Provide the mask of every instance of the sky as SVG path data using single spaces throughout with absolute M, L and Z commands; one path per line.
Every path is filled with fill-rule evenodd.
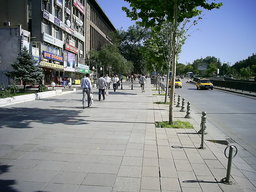
M 227 63 L 232 65 L 239 61 L 246 59 L 253 54 L 256 54 L 256 0 L 219 0 L 216 2 L 223 2 L 223 6 L 219 9 L 215 9 L 211 11 L 203 11 L 203 18 L 198 24 L 190 29 L 188 38 L 183 46 L 181 54 L 179 56 L 179 63 L 188 64 L 192 64 L 194 60 L 207 57 L 208 56 L 213 56 L 219 59 L 223 63 Z M 136 21 L 131 21 L 130 18 L 126 17 L 126 13 L 120 9 L 124 6 L 129 6 L 129 4 L 122 0 L 96 0 L 115 27 L 117 29 L 127 30 L 129 26 L 134 25 Z

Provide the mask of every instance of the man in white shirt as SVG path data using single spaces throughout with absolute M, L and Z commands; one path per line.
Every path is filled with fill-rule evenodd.
M 82 94 L 83 92 L 83 103 L 85 99 L 85 93 L 87 94 L 88 102 L 88 107 L 90 107 L 91 103 L 91 95 L 90 97 L 91 92 L 92 84 L 91 86 L 91 81 L 89 77 L 90 76 L 88 72 L 83 79 L 81 81 L 81 88 L 83 89 Z
M 99 79 L 98 80 L 99 97 L 99 102 L 101 99 L 101 94 L 103 96 L 103 100 L 105 100 L 105 88 L 107 87 L 107 83 L 104 77 L 103 78 L 103 74 L 101 74 Z
M 113 80 L 112 78 L 114 93 L 118 87 L 118 85 L 119 79 L 117 75 L 113 77 Z

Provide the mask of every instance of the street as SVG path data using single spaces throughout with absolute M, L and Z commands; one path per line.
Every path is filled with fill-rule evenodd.
M 192 106 L 192 110 L 197 114 L 201 114 L 204 110 L 207 114 L 207 121 L 212 124 L 223 132 L 227 136 L 231 138 L 245 149 L 251 152 L 255 157 L 256 153 L 256 141 L 255 143 L 256 133 L 255 119 L 256 111 L 256 97 L 251 97 L 245 96 L 217 89 L 211 90 L 197 90 L 195 84 L 185 83 L 185 79 L 183 82 L 183 88 L 179 89 L 176 89 L 176 94 L 180 95 L 190 102 Z

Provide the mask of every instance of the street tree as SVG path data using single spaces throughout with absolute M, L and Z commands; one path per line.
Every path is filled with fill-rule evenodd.
M 130 61 L 134 64 L 134 67 L 133 72 L 136 73 L 145 73 L 144 68 L 145 70 L 145 66 L 143 60 L 142 50 L 144 46 L 144 42 L 150 37 L 150 30 L 149 30 L 138 25 L 134 25 L 129 27 L 127 31 L 121 30 L 117 31 L 117 37 L 119 41 L 119 47 L 120 51 L 124 58 Z
M 153 27 L 157 27 L 161 28 L 162 23 L 167 23 L 171 25 L 171 31 L 170 36 L 171 44 L 171 48 L 168 50 L 171 57 L 170 64 L 172 64 L 172 87 L 170 95 L 169 119 L 169 123 L 172 124 L 173 120 L 173 106 L 174 88 L 176 72 L 176 65 L 178 53 L 177 42 L 178 29 L 186 19 L 190 19 L 198 16 L 202 13 L 202 9 L 211 10 L 215 8 L 218 8 L 223 4 L 219 3 L 213 3 L 215 2 L 208 3 L 207 0 L 160 0 L 162 1 L 150 0 L 145 1 L 137 0 L 125 0 L 130 4 L 130 8 L 123 7 L 123 9 L 126 13 L 132 20 L 136 20 L 141 25 L 149 28 Z
M 100 50 L 96 51 L 96 50 L 91 51 L 90 54 L 90 62 L 95 63 L 95 64 L 98 68 L 102 67 L 104 72 L 110 72 L 116 74 L 126 74 L 131 73 L 131 72 L 133 69 L 133 63 L 131 62 L 126 60 L 121 54 L 117 45 L 115 44 L 109 44 L 105 46 Z
M 41 68 L 35 65 L 35 61 L 32 56 L 25 47 L 21 50 L 21 51 L 16 60 L 12 65 L 13 71 L 7 72 L 6 75 L 15 81 L 17 81 L 17 80 L 22 82 L 24 88 L 24 92 L 26 89 L 26 85 L 31 84 L 41 83 L 44 75 L 43 76 L 43 72 Z

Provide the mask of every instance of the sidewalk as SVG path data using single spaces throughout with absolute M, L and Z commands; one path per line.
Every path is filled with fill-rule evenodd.
M 146 83 L 146 92 L 142 93 L 138 84 L 134 84 L 134 90 L 130 90 L 130 86 L 125 82 L 123 90 L 118 89 L 115 93 L 111 90 L 105 101 L 97 101 L 96 90 L 94 96 L 94 105 L 90 108 L 82 109 L 80 90 L 69 94 L 2 107 L 0 113 L 0 191 L 7 192 L 139 192 L 164 192 L 177 191 L 190 192 L 205 191 L 209 192 L 214 191 L 256 191 L 252 183 L 236 166 L 232 168 L 231 174 L 234 184 L 230 185 L 223 184 L 218 182 L 226 175 L 227 160 L 222 153 L 226 146 L 209 140 L 217 140 L 214 135 L 206 134 L 205 149 L 197 149 L 200 145 L 200 136 L 196 134 L 194 129 L 171 129 L 155 128 L 155 121 L 168 120 L 168 105 L 158 105 L 153 102 L 163 101 L 163 97 L 154 95 L 150 84 Z M 174 115 L 176 119 L 184 120 L 185 113 L 175 108 Z M 194 118 L 188 119 L 198 131 L 200 122 Z M 251 172 L 251 178 L 255 178 L 255 173 Z

